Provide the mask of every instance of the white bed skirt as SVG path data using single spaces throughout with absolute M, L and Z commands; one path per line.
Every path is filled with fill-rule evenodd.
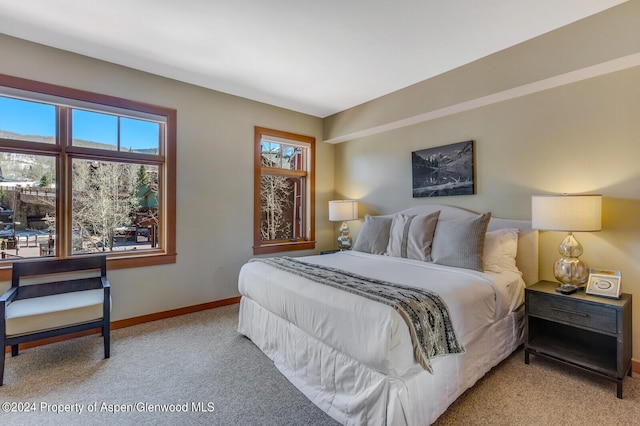
M 316 405 L 337 421 L 345 425 L 425 425 L 433 423 L 459 396 L 492 368 L 512 353 L 522 341 L 522 325 L 517 312 L 512 313 L 504 319 L 474 332 L 465 346 L 465 353 L 440 357 L 432 360 L 434 375 L 425 371 L 418 365 L 401 377 L 392 377 L 374 370 L 305 333 L 291 323 L 263 308 L 245 295 L 241 298 L 238 331 L 249 338 L 270 358 L 285 377 Z

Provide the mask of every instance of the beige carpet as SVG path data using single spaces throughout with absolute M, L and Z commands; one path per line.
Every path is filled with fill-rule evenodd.
M 473 387 L 463 394 L 438 420 L 435 424 L 439 426 L 450 425 L 563 425 L 569 426 L 596 425 L 602 426 L 615 425 L 640 425 L 640 377 L 625 377 L 623 387 L 623 399 L 616 398 L 616 385 L 612 382 L 586 373 L 539 357 L 531 356 L 529 365 L 524 365 L 524 351 L 520 349 L 486 375 Z
M 0 388 L 0 424 L 5 425 L 276 425 L 336 425 L 334 421 L 313 405 L 279 374 L 271 362 L 248 340 L 236 332 L 238 306 L 234 305 L 123 329 L 112 332 L 112 359 L 102 360 L 102 338 L 91 336 L 27 350 L 16 358 L 7 357 L 4 386 Z M 640 425 L 640 379 L 636 377 L 625 379 L 623 400 L 617 400 L 613 383 L 533 357 L 529 367 L 524 364 L 520 349 L 463 395 L 438 421 L 439 425 Z M 2 412 L 7 408 L 29 412 Z M 163 407 L 174 412 L 160 412 Z

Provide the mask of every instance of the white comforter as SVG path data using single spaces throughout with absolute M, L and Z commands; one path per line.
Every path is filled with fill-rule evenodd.
M 376 371 L 398 377 L 419 366 L 414 360 L 411 339 L 406 325 L 398 313 L 391 307 L 290 274 L 260 262 L 251 262 L 242 267 L 239 277 L 239 292 L 272 313 L 293 324 L 308 334 Z M 358 274 L 392 282 L 424 288 L 438 293 L 448 306 L 459 341 L 465 346 L 478 334 L 474 332 L 503 318 L 521 303 L 524 283 L 518 273 L 484 273 L 406 259 L 348 251 L 324 256 L 312 256 L 301 259 L 307 262 L 331 266 Z

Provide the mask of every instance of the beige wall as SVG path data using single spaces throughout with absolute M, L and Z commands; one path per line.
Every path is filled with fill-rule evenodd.
M 603 232 L 576 234 L 585 249 L 584 260 L 592 267 L 621 270 L 623 291 L 633 294 L 636 306 L 633 315 L 634 359 L 640 359 L 640 207 L 640 65 L 625 65 L 621 70 L 586 79 L 575 78 L 567 84 L 475 108 L 383 132 L 377 127 L 469 101 L 623 57 L 640 53 L 640 2 L 634 0 L 608 11 L 406 89 L 328 118 L 324 124 L 325 139 L 335 139 L 352 134 L 371 134 L 336 145 L 335 180 L 336 197 L 361 199 L 361 213 L 390 213 L 410 206 L 431 203 L 456 205 L 480 212 L 491 211 L 495 216 L 529 220 L 532 194 L 555 193 L 603 193 Z M 411 151 L 470 139 L 476 140 L 476 194 L 471 196 L 411 198 Z M 542 279 L 553 279 L 552 264 L 558 256 L 557 247 L 565 234 L 541 231 L 540 274 Z
M 109 277 L 112 285 L 113 307 L 112 319 L 116 320 L 238 296 L 237 279 L 240 266 L 252 255 L 253 233 L 253 151 L 254 125 L 258 125 L 313 136 L 317 138 L 316 230 L 317 250 L 333 247 L 333 226 L 328 220 L 328 200 L 333 196 L 333 146 L 322 142 L 322 122 L 318 118 L 224 94 L 9 37 L 0 35 L 0 73 L 121 97 L 177 109 L 177 253 L 177 264 L 111 271 Z

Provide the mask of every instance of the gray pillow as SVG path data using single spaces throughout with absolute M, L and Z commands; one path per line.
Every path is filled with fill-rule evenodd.
M 381 255 L 385 253 L 389 239 L 389 235 L 392 219 L 392 217 L 372 216 L 365 214 L 365 219 L 362 227 L 358 235 L 352 250 L 368 253 Z
M 450 219 L 438 222 L 433 239 L 432 258 L 434 263 L 450 266 L 483 271 L 483 253 L 485 236 L 491 213 L 486 213 L 477 217 L 473 218 Z
M 425 261 L 431 261 L 431 251 L 433 238 L 440 211 L 437 211 L 428 215 L 414 215 L 398 214 L 394 215 L 391 225 L 389 240 L 386 251 L 386 255 Z

